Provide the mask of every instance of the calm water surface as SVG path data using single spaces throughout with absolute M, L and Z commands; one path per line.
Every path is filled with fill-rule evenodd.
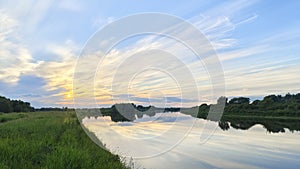
M 198 168 L 282 168 L 300 168 L 300 133 L 296 131 L 292 132 L 287 129 L 283 130 L 286 132 L 272 133 L 268 132 L 265 127 L 259 124 L 253 126 L 247 130 L 235 129 L 231 127 L 227 130 L 223 130 L 218 127 L 219 123 L 196 118 L 179 113 L 158 113 L 154 116 L 150 117 L 146 115 L 132 122 L 111 122 L 110 117 L 84 118 L 83 121 L 84 126 L 91 132 L 93 132 L 100 141 L 105 144 L 110 151 L 123 157 L 127 163 L 135 168 L 151 168 L 162 169 L 171 168 L 175 169 Z

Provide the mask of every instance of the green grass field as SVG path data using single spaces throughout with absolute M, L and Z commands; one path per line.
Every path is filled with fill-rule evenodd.
M 78 122 L 76 117 L 75 112 L 35 112 L 33 113 L 20 113 L 0 114 L 0 169 L 31 169 L 35 168 L 50 169 L 102 169 L 109 169 L 126 168 L 118 156 L 104 150 L 91 141 L 85 133 Z

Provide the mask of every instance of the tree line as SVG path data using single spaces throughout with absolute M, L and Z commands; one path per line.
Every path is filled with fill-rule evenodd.
M 296 117 L 300 117 L 300 93 L 296 94 L 291 94 L 289 93 L 284 96 L 280 95 L 270 95 L 266 96 L 261 100 L 255 100 L 250 103 L 250 98 L 244 97 L 236 97 L 229 100 L 228 98 L 224 97 L 219 97 L 217 105 L 225 102 L 225 106 L 223 116 L 249 116 L 281 116 Z M 151 115 L 156 112 L 173 112 L 180 111 L 183 113 L 188 114 L 194 109 L 197 115 L 193 115 L 194 117 L 196 116 L 200 118 L 206 118 L 210 109 L 212 105 L 204 104 L 190 108 L 158 108 L 151 106 L 146 107 L 139 105 L 137 106 L 132 103 L 115 104 L 110 108 L 101 108 L 101 113 L 104 115 L 109 115 L 115 117 L 114 121 L 122 121 L 131 120 L 134 118 L 131 114 L 136 114 L 137 116 L 141 116 L 146 113 L 151 114 Z M 30 103 L 19 100 L 11 100 L 0 95 L 0 112 L 8 113 L 11 112 L 28 112 L 37 110 L 38 111 L 61 111 L 68 110 L 68 107 L 58 108 L 45 108 L 35 109 L 29 105 Z M 130 115 L 125 114 L 125 118 L 118 112 L 117 107 L 120 111 L 120 109 L 125 109 L 127 110 L 122 112 L 130 113 Z
M 33 106 L 32 108 L 29 102 L 25 102 L 20 100 L 12 100 L 2 96 L 0 96 L 0 112 L 6 113 L 15 112 L 29 112 L 34 111 L 34 110 Z
M 81 112 L 82 117 L 89 116 L 110 116 L 112 120 L 116 122 L 121 121 L 132 121 L 137 118 L 141 118 L 145 114 L 149 116 L 153 116 L 157 113 L 166 112 L 179 112 L 190 115 L 194 117 L 206 119 L 210 110 L 211 106 L 215 106 L 219 104 L 225 104 L 224 111 L 221 117 L 221 120 L 228 119 L 228 118 L 247 117 L 251 118 L 252 117 L 256 118 L 261 117 L 300 117 L 300 94 L 291 94 L 289 93 L 284 96 L 278 95 L 272 95 L 266 96 L 261 100 L 255 100 L 250 103 L 250 98 L 244 97 L 236 97 L 229 100 L 227 97 L 220 97 L 217 102 L 217 104 L 211 104 L 209 105 L 205 103 L 199 106 L 188 108 L 160 108 L 152 106 L 148 106 L 136 105 L 132 103 L 121 103 L 110 106 L 112 107 L 107 108 L 95 109 L 87 109 L 77 110 L 77 112 Z M 211 112 L 218 114 L 221 112 Z
M 249 98 L 245 97 L 239 97 L 233 98 L 228 101 L 228 98 L 224 97 L 219 98 L 219 100 L 225 100 L 225 106 L 223 116 L 229 115 L 237 115 L 241 116 L 245 115 L 254 116 L 279 116 L 300 117 L 300 93 L 296 94 L 291 94 L 289 93 L 284 96 L 280 95 L 270 95 L 266 96 L 261 100 L 254 100 L 251 104 Z M 211 105 L 203 104 L 198 107 L 199 111 L 197 117 L 203 118 L 207 117 Z

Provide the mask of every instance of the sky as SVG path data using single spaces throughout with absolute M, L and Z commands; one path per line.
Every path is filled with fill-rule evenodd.
M 88 41 L 96 32 L 126 16 L 150 12 L 161 13 L 179 17 L 196 27 L 209 41 L 218 56 L 224 74 L 225 88 L 225 95 L 230 98 L 240 96 L 245 96 L 253 99 L 262 99 L 264 95 L 274 94 L 299 93 L 300 89 L 300 42 L 300 2 L 295 0 L 287 1 L 254 0 L 250 1 L 223 1 L 219 0 L 207 1 L 196 0 L 188 1 L 107 1 L 52 0 L 36 1 L 32 0 L 18 1 L 14 0 L 8 1 L 0 1 L 0 95 L 15 99 L 19 99 L 30 102 L 34 107 L 63 106 L 74 107 L 73 99 L 76 92 L 81 94 L 86 91 L 73 91 L 73 77 L 78 59 Z M 141 35 L 143 36 L 130 38 L 115 46 L 104 58 L 99 69 L 92 75 L 95 83 L 90 93 L 77 95 L 78 105 L 85 107 L 92 100 L 101 106 L 108 106 L 116 102 L 132 101 L 138 104 L 152 104 L 162 106 L 167 105 L 174 106 L 191 106 L 206 102 L 213 102 L 210 78 L 202 61 L 193 61 L 193 54 L 173 39 L 156 35 Z M 152 58 L 149 64 L 161 63 L 168 70 L 175 70 L 170 63 L 186 65 L 181 68 L 188 68 L 180 73 L 175 71 L 170 74 L 161 70 L 147 69 L 137 72 L 127 69 L 130 63 L 136 63 L 130 68 L 135 68 L 148 58 Z M 88 71 L 92 65 L 99 66 L 100 60 L 94 53 L 89 63 L 81 68 Z M 196 86 L 189 86 L 187 81 L 183 81 L 179 91 L 176 77 L 182 80 L 189 75 L 183 73 L 191 71 L 191 83 Z M 140 53 L 159 48 L 158 53 Z M 131 59 L 127 67 L 118 66 Z M 130 86 L 123 82 L 125 77 L 129 78 Z M 171 63 L 171 55 L 177 57 L 179 61 L 175 63 L 173 57 Z M 87 92 L 91 87 L 85 86 Z M 110 39 L 102 39 L 102 43 Z M 187 36 L 194 36 L 187 32 Z M 133 57 L 137 52 L 139 56 Z M 85 84 L 84 80 L 79 84 Z

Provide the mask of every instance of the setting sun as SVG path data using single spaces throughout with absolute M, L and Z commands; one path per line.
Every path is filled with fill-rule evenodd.
M 65 99 L 70 99 L 74 96 L 72 96 L 72 92 L 68 92 L 66 93 L 65 94 Z

